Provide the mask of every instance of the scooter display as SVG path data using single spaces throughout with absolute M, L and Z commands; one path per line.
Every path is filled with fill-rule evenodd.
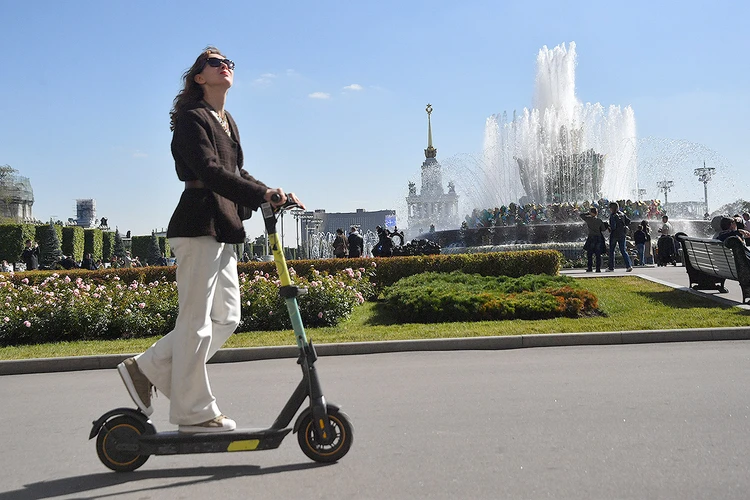
M 256 429 L 237 429 L 233 431 L 189 434 L 176 431 L 158 432 L 148 416 L 138 409 L 118 408 L 107 412 L 94 422 L 89 439 L 96 437 L 96 449 L 98 457 L 105 466 L 117 472 L 133 471 L 142 466 L 151 455 L 165 455 L 267 450 L 278 448 L 285 437 L 291 432 L 296 433 L 299 445 L 304 454 L 316 462 L 335 462 L 346 455 L 353 443 L 353 426 L 349 417 L 336 405 L 326 401 L 315 367 L 317 356 L 312 342 L 308 340 L 303 325 L 297 299 L 308 291 L 293 285 L 276 227 L 279 217 L 283 211 L 297 207 L 290 201 L 277 208 L 266 202 L 261 207 L 269 242 L 281 284 L 280 295 L 284 300 L 291 320 L 299 351 L 297 363 L 301 366 L 302 378 L 271 427 Z M 307 400 L 308 404 L 300 413 L 291 429 L 289 425 Z

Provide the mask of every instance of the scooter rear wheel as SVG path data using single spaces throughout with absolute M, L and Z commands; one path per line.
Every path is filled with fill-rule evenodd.
M 110 469 L 117 472 L 127 472 L 134 471 L 145 463 L 150 455 L 141 455 L 137 453 L 138 445 L 137 441 L 140 435 L 154 433 L 153 428 L 149 429 L 143 422 L 131 416 L 123 415 L 113 418 L 104 424 L 97 435 L 96 448 L 97 454 L 101 462 Z
M 329 424 L 333 433 L 332 439 L 326 443 L 320 443 L 315 433 L 312 414 L 306 415 L 300 423 L 299 431 L 297 435 L 299 445 L 305 455 L 317 462 L 329 463 L 337 461 L 345 456 L 351 447 L 353 440 L 353 425 L 347 414 L 329 406 L 328 411 Z

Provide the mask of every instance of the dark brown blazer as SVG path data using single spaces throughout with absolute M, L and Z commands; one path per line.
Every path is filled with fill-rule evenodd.
M 245 233 L 238 211 L 238 203 L 256 210 L 263 202 L 268 187 L 243 169 L 243 156 L 237 126 L 230 114 L 226 113 L 232 136 L 228 136 L 205 102 L 201 102 L 180 111 L 176 117 L 171 148 L 178 178 L 182 181 L 201 181 L 205 187 L 185 189 L 169 223 L 166 237 L 187 237 L 212 236 L 222 243 L 244 243 Z

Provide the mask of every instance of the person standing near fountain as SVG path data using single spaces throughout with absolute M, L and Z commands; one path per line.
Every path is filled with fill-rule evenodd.
M 343 258 L 347 257 L 348 251 L 348 247 L 347 240 L 342 229 L 338 228 L 336 231 L 336 236 L 332 246 L 334 250 L 334 256 L 337 258 Z
M 348 237 L 349 258 L 360 258 L 363 254 L 364 240 L 357 230 L 356 226 L 350 226 L 350 233 Z
M 646 265 L 646 247 L 650 240 L 648 233 L 649 227 L 647 221 L 643 220 L 639 225 L 633 236 L 638 258 L 639 265 L 642 266 Z
M 596 272 L 601 272 L 602 253 L 604 252 L 605 242 L 602 232 L 606 230 L 608 225 L 598 217 L 598 208 L 592 207 L 589 212 L 580 214 L 580 216 L 584 221 L 588 228 L 588 235 L 584 247 L 587 253 L 587 268 L 586 272 L 592 272 L 592 259 L 595 254 L 596 257 Z
M 662 227 L 658 230 L 661 235 L 660 236 L 657 243 L 658 255 L 658 264 L 661 266 L 665 266 L 669 263 L 676 267 L 676 250 L 675 241 L 672 235 L 673 231 L 672 226 L 667 215 L 663 215 L 662 220 Z
M 609 204 L 610 214 L 609 223 L 610 233 L 609 264 L 608 271 L 614 271 L 615 259 L 615 246 L 619 247 L 619 249 L 623 257 L 627 272 L 632 272 L 632 264 L 629 256 L 627 253 L 625 245 L 627 229 L 630 223 L 630 219 L 624 213 L 619 210 L 619 205 L 616 201 Z

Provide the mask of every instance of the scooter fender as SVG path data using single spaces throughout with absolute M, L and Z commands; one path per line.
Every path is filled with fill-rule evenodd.
M 148 416 L 141 412 L 141 411 L 130 408 L 118 408 L 109 411 L 101 416 L 100 418 L 92 423 L 93 425 L 89 438 L 91 439 L 98 435 L 99 432 L 103 425 L 111 418 L 115 416 L 125 415 L 130 416 L 142 421 L 146 425 L 150 425 Z
M 297 433 L 301 425 L 301 421 L 308 415 L 312 412 L 312 408 L 308 406 L 305 410 L 302 411 L 296 420 L 293 429 L 293 433 Z M 336 411 L 340 410 L 342 406 L 332 403 L 326 403 L 327 412 Z

